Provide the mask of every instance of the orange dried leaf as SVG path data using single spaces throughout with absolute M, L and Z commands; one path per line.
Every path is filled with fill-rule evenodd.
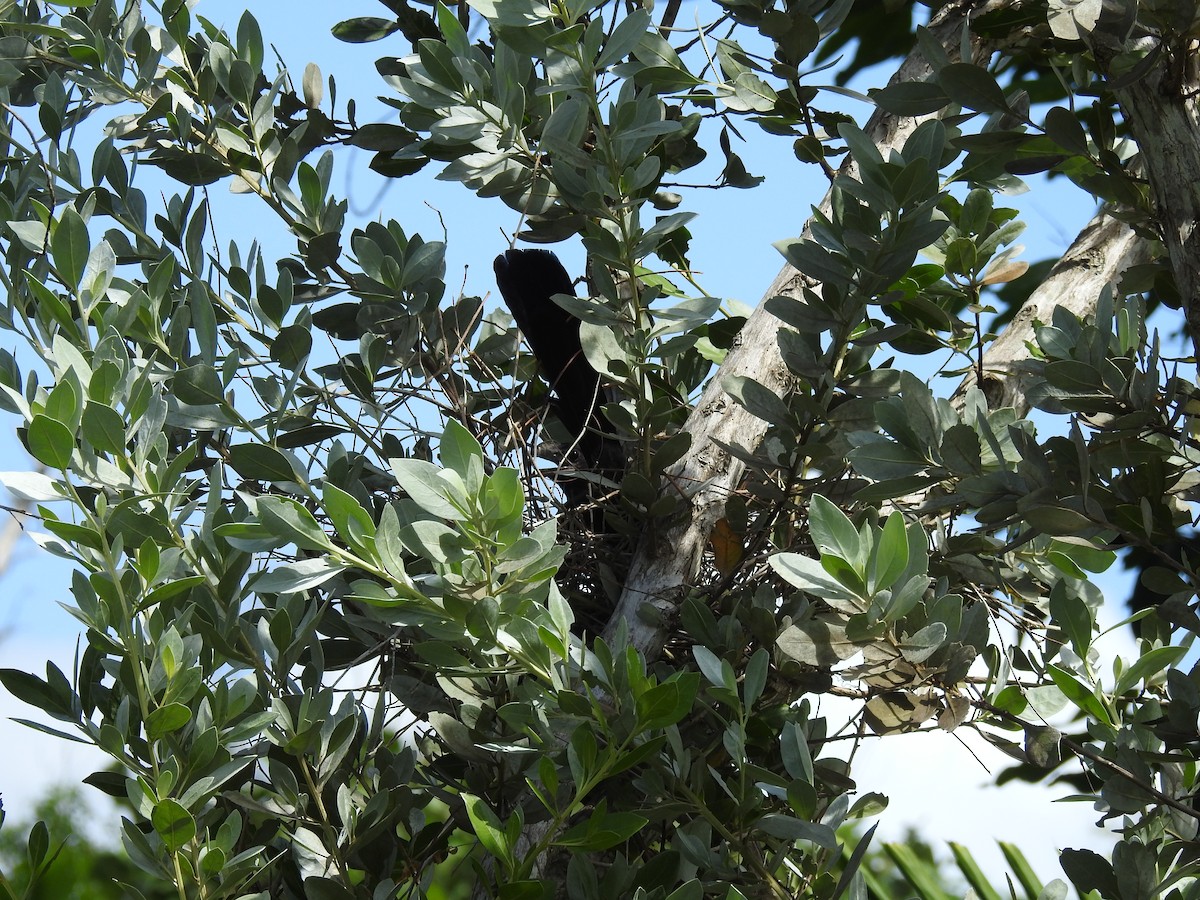
M 715 565 L 720 574 L 727 577 L 734 572 L 742 560 L 744 548 L 741 537 L 737 534 L 726 518 L 722 518 L 716 522 L 710 535 L 709 542 L 713 552 Z

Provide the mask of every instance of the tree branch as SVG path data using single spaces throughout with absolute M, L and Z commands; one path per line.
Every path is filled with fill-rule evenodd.
M 739 486 L 745 465 L 720 447 L 722 443 L 755 448 L 765 432 L 767 424 L 733 402 L 722 385 L 729 376 L 748 376 L 780 395 L 786 392 L 791 377 L 781 359 L 777 338 L 782 323 L 765 310 L 765 300 L 779 294 L 798 296 L 804 275 L 785 264 L 742 330 L 738 343 L 707 387 L 684 428 L 693 437 L 690 453 L 668 471 L 665 481 L 668 490 L 678 490 L 689 502 L 688 512 L 679 523 L 660 529 L 653 523 L 645 530 L 633 560 L 620 601 L 604 635 L 611 643 L 623 621 L 627 627 L 631 644 L 650 658 L 658 654 L 688 589 L 700 567 L 707 539 L 723 511 L 726 498 Z M 971 15 L 987 8 L 959 0 L 940 9 L 928 27 L 952 59 L 957 57 L 962 33 Z M 890 149 L 899 148 L 926 117 L 900 117 L 877 110 L 871 117 L 865 130 L 886 158 Z M 925 80 L 933 70 L 918 50 L 912 51 L 891 80 L 891 84 Z M 980 41 L 972 42 L 974 60 L 983 61 L 992 51 Z M 858 168 L 852 160 L 847 160 L 841 172 L 853 174 Z M 831 208 L 831 197 L 828 193 L 819 208 L 827 215 Z
M 1125 767 L 1065 735 L 1059 733 L 1058 742 L 1076 756 L 1090 761 L 1098 767 L 1103 768 L 1127 780 L 1160 802 L 1181 813 L 1195 819 L 1200 820 L 1200 811 L 1146 782 Z M 1020 727 L 1026 732 L 1033 728 L 1042 727 L 1025 721 L 1016 716 L 981 699 L 972 700 L 973 706 L 1012 723 Z
M 973 369 L 959 385 L 951 401 L 960 406 L 969 388 L 978 385 L 983 390 L 990 409 L 1014 407 L 1020 417 L 1030 409 L 1025 393 L 1030 386 L 1029 355 L 1027 345 L 1033 343 L 1037 325 L 1050 322 L 1055 307 L 1062 307 L 1079 316 L 1092 312 L 1103 287 L 1118 280 L 1121 273 L 1131 266 L 1150 261 L 1151 243 L 1137 235 L 1131 228 L 1102 211 L 1090 221 L 1017 313 L 1007 328 L 987 347 L 982 360 L 983 381 L 981 385 Z
M 1200 82 L 1194 62 L 1198 44 L 1193 38 L 1162 38 L 1166 63 L 1152 66 L 1139 78 L 1109 75 L 1119 84 L 1113 91 L 1138 146 L 1142 149 L 1139 159 L 1147 174 L 1155 207 L 1154 218 L 1161 228 L 1161 233 L 1181 297 L 1196 356 L 1200 359 L 1200 190 L 1200 145 L 1195 136 L 1200 133 Z M 1099 62 L 1108 69 L 1119 54 L 1127 57 L 1147 50 L 1131 41 L 1119 46 L 1106 46 L 1105 34 L 1099 28 L 1087 37 Z

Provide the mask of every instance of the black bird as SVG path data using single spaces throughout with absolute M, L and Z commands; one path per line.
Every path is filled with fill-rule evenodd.
M 620 482 L 625 465 L 624 452 L 600 406 L 605 402 L 603 379 L 584 356 L 580 339 L 580 320 L 552 301 L 555 294 L 575 295 L 572 280 L 555 255 L 543 249 L 513 250 L 496 257 L 494 265 L 499 292 L 534 354 L 556 399 L 551 405 L 568 434 L 567 448 L 553 460 L 577 472 L 593 473 L 611 482 Z M 579 512 L 568 520 L 568 533 L 576 537 L 557 578 L 575 612 L 574 632 L 581 635 L 600 633 L 606 625 L 618 599 L 630 548 L 626 529 L 621 528 L 612 503 L 591 503 L 606 492 L 591 479 L 563 473 L 557 479 L 568 508 Z
M 586 359 L 581 346 L 579 320 L 552 300 L 555 294 L 576 295 L 571 278 L 553 252 L 541 249 L 512 249 L 498 256 L 494 263 L 497 284 L 502 297 L 531 348 L 556 398 L 555 409 L 576 448 L 569 460 L 575 467 L 612 477 L 621 465 L 619 444 L 604 435 L 613 429 L 599 407 L 604 401 L 601 377 Z M 583 502 L 588 496 L 587 483 L 565 478 L 561 483 L 571 506 Z

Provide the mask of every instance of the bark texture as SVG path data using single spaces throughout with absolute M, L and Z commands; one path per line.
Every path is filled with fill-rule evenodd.
M 667 528 L 648 527 L 636 551 L 619 605 L 604 635 L 611 642 L 623 622 L 631 644 L 650 658 L 657 656 L 699 567 L 714 524 L 723 514 L 725 501 L 741 482 L 745 465 L 720 447 L 721 442 L 753 449 L 759 444 L 767 424 L 733 402 L 722 385 L 728 376 L 747 376 L 781 394 L 790 379 L 781 359 L 777 336 L 782 323 L 765 310 L 765 300 L 779 294 L 797 296 L 803 275 L 785 264 L 742 329 L 738 343 L 702 395 L 685 428 L 692 436 L 691 451 L 666 473 L 665 489 L 679 492 L 687 501 L 685 514 Z M 939 10 L 929 29 L 952 59 L 957 59 L 968 17 L 980 13 L 984 6 L 958 1 Z M 890 150 L 902 147 L 906 139 L 927 117 L 900 117 L 877 110 L 864 129 L 886 159 Z M 926 80 L 933 70 L 918 50 L 913 50 L 890 81 L 894 83 Z M 972 44 L 974 61 L 980 62 L 990 55 L 990 49 L 977 40 Z M 827 194 L 820 208 L 828 214 L 831 198 Z M 856 167 L 850 159 L 841 171 L 854 173 Z
M 1154 220 L 1159 226 L 1183 304 L 1196 356 L 1200 360 L 1200 139 L 1200 79 L 1195 57 L 1200 50 L 1200 42 L 1185 38 L 1176 46 L 1163 49 L 1163 61 L 1150 67 L 1147 73 L 1114 91 L 1138 147 L 1140 164 L 1148 179 L 1155 210 Z M 1116 48 L 1105 46 L 1101 32 L 1093 33 L 1094 52 L 1102 64 L 1111 63 L 1117 52 L 1138 49 L 1131 44 Z
M 1028 345 L 1034 341 L 1036 326 L 1050 322 L 1055 307 L 1062 307 L 1081 317 L 1093 312 L 1100 293 L 1106 284 L 1117 282 L 1122 272 L 1133 265 L 1149 262 L 1151 257 L 1150 242 L 1140 237 L 1125 224 L 1102 212 L 1091 220 L 1014 317 L 1011 323 L 987 348 L 977 371 L 967 376 L 956 390 L 953 402 L 960 403 L 970 387 L 978 385 L 983 391 L 990 408 L 1013 407 L 1021 417 L 1029 410 L 1026 394 L 1031 382 Z

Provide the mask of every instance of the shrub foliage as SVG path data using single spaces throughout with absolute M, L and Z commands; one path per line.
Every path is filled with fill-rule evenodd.
M 41 729 L 98 745 L 121 767 L 87 780 L 130 803 L 121 836 L 132 862 L 187 897 L 340 899 L 426 896 L 446 885 L 497 898 L 865 897 L 864 842 L 845 849 L 838 828 L 880 813 L 887 799 L 855 785 L 852 745 L 922 728 L 973 729 L 1017 756 L 1019 776 L 1071 778 L 1120 838 L 1111 857 L 1067 850 L 1063 869 L 1079 891 L 1110 898 L 1195 897 L 1200 676 L 1186 656 L 1196 633 L 1194 357 L 1200 306 L 1194 3 L 1039 0 L 916 6 L 848 0 L 705 0 L 687 8 L 598 0 L 470 0 L 456 7 L 384 0 L 385 16 L 349 18 L 334 30 L 345 41 L 381 41 L 378 67 L 394 120 L 365 126 L 315 65 L 289 73 L 249 12 L 229 34 L 205 20 L 203 4 L 0 2 L 2 327 L 20 349 L 0 352 L 0 400 L 39 469 L 2 475 L 8 491 L 37 505 L 39 544 L 71 562 L 73 611 L 86 636 L 72 665 L 0 673 L 5 688 L 61 723 Z M 593 501 L 565 505 L 546 446 L 560 439 L 533 361 L 504 311 L 447 286 L 443 245 L 391 219 L 353 227 L 333 186 L 340 144 L 371 151 L 371 168 L 391 179 L 428 170 L 512 211 L 513 229 L 530 242 L 581 241 L 589 259 L 582 298 L 562 300 L 581 321 L 583 352 L 605 381 L 604 420 L 624 451 L 625 473 L 593 477 Z M 819 169 L 829 186 L 801 234 L 777 244 L 787 266 L 747 318 L 705 293 L 689 244 L 695 182 L 734 192 L 760 183 L 735 150 L 749 129 L 778 145 L 780 170 Z M 1001 198 L 1043 171 L 1103 201 L 1103 209 L 1062 258 L 1027 267 L 1015 242 L 1023 227 Z M 1097 648 L 1098 574 L 1126 547 L 1140 548 L 1156 603 L 1139 613 L 1137 655 L 1105 659 Z M 210 189 L 270 210 L 296 251 L 273 261 L 246 235 L 212 233 Z M 841 83 L 884 58 L 899 66 L 865 122 L 845 114 Z M 1147 329 L 1147 309 L 1160 310 L 1171 337 Z M 832 720 L 827 695 L 841 697 L 849 723 Z M 963 383 L 935 392 L 933 367 Z

